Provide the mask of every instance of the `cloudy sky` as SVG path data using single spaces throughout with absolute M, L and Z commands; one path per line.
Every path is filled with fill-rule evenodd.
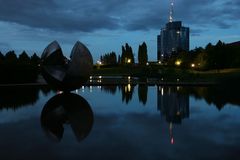
M 114 51 L 121 54 L 121 46 L 127 42 L 132 46 L 136 55 L 139 44 L 144 41 L 148 44 L 149 60 L 156 60 L 156 37 L 160 30 L 168 20 L 169 4 L 169 0 L 120 0 L 90 0 L 86 1 L 80 0 L 42 0 L 38 1 L 34 0 L 0 0 L 0 51 L 5 52 L 12 49 L 19 53 L 25 50 L 30 54 L 37 52 L 39 56 L 45 47 L 53 40 L 57 40 L 67 56 L 70 52 L 75 42 L 79 40 L 85 44 L 92 53 L 95 61 L 103 54 L 107 52 Z M 190 45 L 192 49 L 198 46 L 204 46 L 209 42 L 216 43 L 219 39 L 227 43 L 240 40 L 240 0 L 175 0 L 174 20 L 182 20 L 184 25 L 190 27 L 191 31 L 191 40 Z

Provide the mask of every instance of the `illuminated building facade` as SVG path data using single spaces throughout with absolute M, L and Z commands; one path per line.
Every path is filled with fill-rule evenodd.
M 160 35 L 157 36 L 157 48 L 158 60 L 162 60 L 170 57 L 173 53 L 177 53 L 182 50 L 187 51 L 189 51 L 189 33 L 190 29 L 187 27 L 182 26 L 182 22 L 180 21 L 173 21 L 173 0 L 171 2 L 169 21 L 164 28 L 161 29 Z

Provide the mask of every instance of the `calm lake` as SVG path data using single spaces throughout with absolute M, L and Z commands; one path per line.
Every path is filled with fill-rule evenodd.
M 179 159 L 188 160 L 200 159 L 198 160 L 214 159 L 223 160 L 227 159 L 231 160 L 240 159 L 240 100 L 238 88 L 220 87 L 181 87 L 153 86 L 139 85 L 133 86 L 129 84 L 120 86 L 106 86 L 84 87 L 67 94 L 51 90 L 45 87 L 24 86 L 18 87 L 0 87 L 0 159 L 3 160 L 34 160 L 53 159 L 62 160 L 71 160 L 82 159 L 86 160 L 97 159 L 105 160 L 110 159 L 116 160 L 117 159 L 145 159 L 155 160 L 164 159 L 172 160 Z

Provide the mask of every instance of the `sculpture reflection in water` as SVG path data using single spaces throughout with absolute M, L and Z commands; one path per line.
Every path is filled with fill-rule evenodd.
M 50 99 L 45 105 L 42 111 L 41 116 L 41 123 L 42 127 L 45 132 L 51 139 L 59 142 L 63 138 L 64 130 L 64 125 L 66 124 L 70 125 L 76 137 L 79 142 L 86 138 L 89 134 L 92 128 L 94 119 L 92 110 L 88 102 L 82 97 L 78 95 L 71 93 L 63 93 L 55 96 Z
M 65 57 L 62 52 L 62 50 L 60 46 L 57 41 L 54 41 L 47 46 L 43 52 L 41 58 L 41 71 L 44 78 L 47 82 L 47 83 L 56 88 L 62 90 L 73 90 L 78 88 L 82 85 L 88 80 L 93 68 L 93 59 L 91 54 L 87 47 L 85 45 L 78 41 L 74 46 L 71 52 L 70 59 L 70 60 Z

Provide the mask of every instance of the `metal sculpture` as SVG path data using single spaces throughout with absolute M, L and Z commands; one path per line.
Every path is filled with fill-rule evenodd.
M 67 59 L 64 55 L 60 46 L 57 41 L 54 41 L 47 46 L 43 52 L 41 58 L 41 68 L 42 74 L 47 83 L 58 89 L 63 90 L 72 90 L 78 88 L 85 83 L 88 79 L 92 71 L 93 65 L 93 59 L 91 54 L 87 47 L 83 44 L 81 42 L 77 41 L 72 50 L 70 55 L 70 59 Z

